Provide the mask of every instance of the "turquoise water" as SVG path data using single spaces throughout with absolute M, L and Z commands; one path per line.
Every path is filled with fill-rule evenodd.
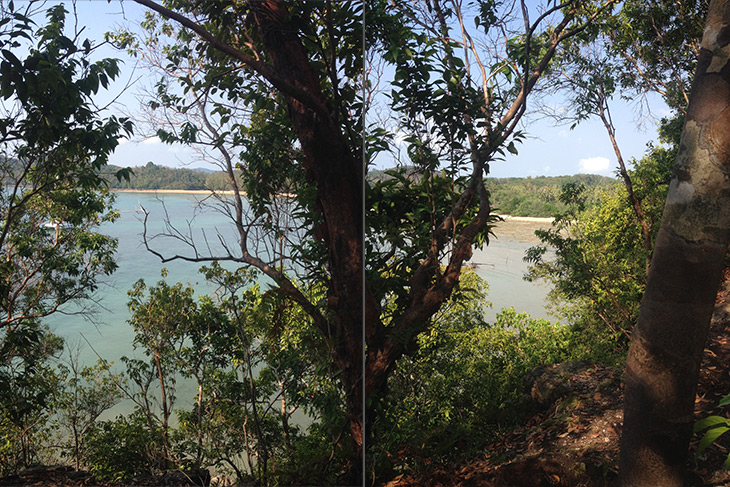
M 139 278 L 151 285 L 161 279 L 160 271 L 164 267 L 168 269 L 167 281 L 189 283 L 194 286 L 197 294 L 204 294 L 212 291 L 198 271 L 202 264 L 178 260 L 165 263 L 144 248 L 142 237 L 143 227 L 141 206 L 149 211 L 149 234 L 154 234 L 165 230 L 166 215 L 184 234 L 191 231 L 201 243 L 206 235 L 213 255 L 223 251 L 215 236 L 222 235 L 230 244 L 236 241 L 229 217 L 210 208 L 202 208 L 197 204 L 205 195 L 183 194 L 117 193 L 116 206 L 121 216 L 116 222 L 102 226 L 104 232 L 118 239 L 118 270 L 103 283 L 96 296 L 99 305 L 92 319 L 76 315 L 57 315 L 47 320 L 54 332 L 66 339 L 67 350 L 80 346 L 79 358 L 82 364 L 96 363 L 97 355 L 120 366 L 120 356 L 143 358 L 142 352 L 133 350 L 134 333 L 128 322 L 130 317 L 127 292 Z M 522 281 L 527 266 L 522 260 L 525 250 L 535 243 L 534 238 L 516 238 L 504 227 L 496 230 L 497 236 L 484 250 L 475 252 L 471 262 L 476 264 L 477 272 L 489 282 L 489 300 L 494 305 L 487 312 L 487 320 L 492 321 L 501 308 L 513 306 L 518 311 L 525 311 L 536 317 L 547 317 L 543 301 L 547 291 L 546 287 Z M 180 240 L 169 239 L 153 240 L 152 246 L 166 255 L 182 254 L 191 256 L 191 249 Z M 194 384 L 183 382 L 178 383 L 177 397 L 183 402 L 195 396 Z M 127 410 L 129 404 L 116 407 L 110 415 Z M 231 269 L 237 264 L 226 264 Z M 507 222 L 500 225 L 511 225 Z
M 132 328 L 126 323 L 130 316 L 127 306 L 128 299 L 127 292 L 137 280 L 144 279 L 146 283 L 153 284 L 160 280 L 162 267 L 168 270 L 167 282 L 191 283 L 200 295 L 211 290 L 197 271 L 203 264 L 177 260 L 163 264 L 159 258 L 146 250 L 142 242 L 143 222 L 142 205 L 150 214 L 148 224 L 152 234 L 163 231 L 166 213 L 174 224 L 188 232 L 188 221 L 199 238 L 204 230 L 210 236 L 218 232 L 229 236 L 232 232 L 229 217 L 210 209 L 194 211 L 200 195 L 176 194 L 157 195 L 149 193 L 118 193 L 115 205 L 121 216 L 116 222 L 103 225 L 101 231 L 118 239 L 117 261 L 118 269 L 111 277 L 105 277 L 95 297 L 98 303 L 92 316 L 64 315 L 55 315 L 47 321 L 55 332 L 66 339 L 67 345 L 72 347 L 77 343 L 82 343 L 81 362 L 86 363 L 95 362 L 97 353 L 103 358 L 117 362 L 122 355 L 133 356 L 132 343 L 134 336 Z M 154 240 L 151 245 L 166 255 L 180 254 L 191 255 L 190 249 L 177 239 Z
M 229 217 L 211 208 L 201 208 L 198 204 L 204 195 L 178 194 L 128 193 L 117 193 L 115 206 L 121 217 L 113 223 L 104 224 L 101 231 L 118 239 L 117 261 L 118 269 L 112 276 L 104 277 L 103 282 L 95 296 L 97 302 L 92 315 L 58 314 L 47 319 L 47 323 L 55 333 L 65 339 L 67 351 L 62 361 L 68 356 L 68 351 L 78 352 L 80 364 L 85 365 L 95 363 L 98 357 L 115 363 L 114 369 L 118 371 L 123 367 L 120 361 L 121 356 L 144 358 L 143 351 L 133 349 L 134 332 L 128 321 L 131 316 L 127 306 L 129 299 L 127 293 L 138 279 L 144 279 L 147 284 L 151 285 L 162 279 L 161 271 L 164 267 L 169 271 L 166 280 L 171 283 L 180 282 L 191 284 L 198 295 L 214 291 L 197 270 L 204 264 L 177 260 L 165 263 L 145 249 L 142 238 L 144 217 L 141 206 L 149 212 L 148 225 L 148 236 L 164 231 L 166 217 L 185 234 L 192 229 L 195 239 L 203 241 L 204 232 L 213 254 L 224 252 L 214 237 L 219 234 L 228 240 L 234 235 Z M 167 238 L 153 240 L 151 246 L 165 255 L 192 255 L 191 248 L 179 240 Z M 193 381 L 178 381 L 177 390 L 178 403 L 185 403 L 195 396 L 195 386 Z M 131 410 L 131 403 L 124 402 L 103 416 L 110 417 Z M 233 269 L 236 264 L 223 264 Z
M 97 353 L 106 359 L 118 362 L 122 355 L 135 356 L 132 346 L 134 334 L 127 322 L 130 316 L 127 306 L 128 299 L 127 292 L 139 278 L 153 285 L 161 278 L 160 272 L 163 267 L 168 269 L 167 281 L 189 283 L 194 286 L 197 293 L 202 294 L 212 291 L 198 271 L 202 264 L 178 260 L 165 263 L 144 248 L 142 237 L 143 228 L 141 206 L 149 212 L 149 234 L 154 234 L 165 230 L 165 215 L 184 233 L 191 231 L 201 243 L 205 234 L 214 254 L 224 252 L 215 236 L 220 233 L 229 243 L 236 242 L 229 217 L 218 211 L 197 205 L 204 195 L 182 194 L 126 193 L 118 193 L 115 205 L 121 216 L 116 222 L 102 226 L 104 232 L 119 239 L 117 256 L 118 270 L 104 282 L 96 296 L 99 304 L 93 320 L 73 315 L 58 315 L 48 320 L 55 332 L 66 339 L 67 346 L 82 343 L 81 359 L 83 363 L 95 363 Z M 522 277 L 527 270 L 527 265 L 522 260 L 525 250 L 536 242 L 534 238 L 524 238 L 532 232 L 523 232 L 517 239 L 507 226 L 518 227 L 517 223 L 504 222 L 496 231 L 498 238 L 492 238 L 489 247 L 475 252 L 471 262 L 476 264 L 477 273 L 487 280 L 490 286 L 488 299 L 493 303 L 487 318 L 491 321 L 502 308 L 513 306 L 518 311 L 525 311 L 536 317 L 548 317 L 543 304 L 548 287 L 524 281 Z M 165 255 L 183 254 L 191 256 L 191 249 L 177 239 L 154 239 L 151 245 Z M 227 264 L 231 269 L 237 264 Z

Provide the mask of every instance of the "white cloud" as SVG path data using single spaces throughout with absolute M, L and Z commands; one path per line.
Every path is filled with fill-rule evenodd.
M 551 166 L 548 165 L 543 168 L 543 173 L 546 174 L 550 173 L 551 171 Z
M 581 172 L 592 173 L 596 173 L 607 172 L 610 167 L 610 162 L 608 158 L 598 156 L 598 157 L 584 158 L 579 161 L 579 165 Z
M 157 144 L 161 143 L 161 141 L 159 137 L 155 136 L 144 139 L 142 142 L 142 144 Z
M 569 136 L 569 132 L 567 130 L 563 129 L 561 129 L 558 133 L 557 135 L 562 138 L 566 138 Z
M 125 144 L 129 142 L 129 139 L 126 137 L 120 137 L 116 139 L 119 145 L 121 145 Z

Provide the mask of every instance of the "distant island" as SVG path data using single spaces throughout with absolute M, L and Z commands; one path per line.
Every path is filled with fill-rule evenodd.
M 208 190 L 223 191 L 232 189 L 228 179 L 228 175 L 223 171 L 214 171 L 207 169 L 173 168 L 148 162 L 145 166 L 131 167 L 133 172 L 129 181 L 123 180 L 119 181 L 114 175 L 122 168 L 114 165 L 109 165 L 104 168 L 102 174 L 109 183 L 109 188 L 113 190 L 178 190 L 191 191 Z

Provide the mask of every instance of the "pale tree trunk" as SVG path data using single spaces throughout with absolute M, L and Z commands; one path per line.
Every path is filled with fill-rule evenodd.
M 633 333 L 626 368 L 624 427 L 621 444 L 620 474 L 622 486 L 682 486 L 693 422 L 694 401 L 701 360 L 730 237 L 730 62 L 730 0 L 713 0 L 709 8 L 700 56 L 673 179 L 671 183 L 638 321 Z

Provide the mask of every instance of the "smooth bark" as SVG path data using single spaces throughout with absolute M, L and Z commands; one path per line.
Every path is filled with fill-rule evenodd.
M 638 321 L 633 333 L 626 368 L 625 408 L 620 463 L 621 486 L 682 487 L 693 422 L 694 401 L 701 360 L 730 237 L 730 62 L 730 0 L 714 0 L 710 6 L 674 175 L 671 183 Z

